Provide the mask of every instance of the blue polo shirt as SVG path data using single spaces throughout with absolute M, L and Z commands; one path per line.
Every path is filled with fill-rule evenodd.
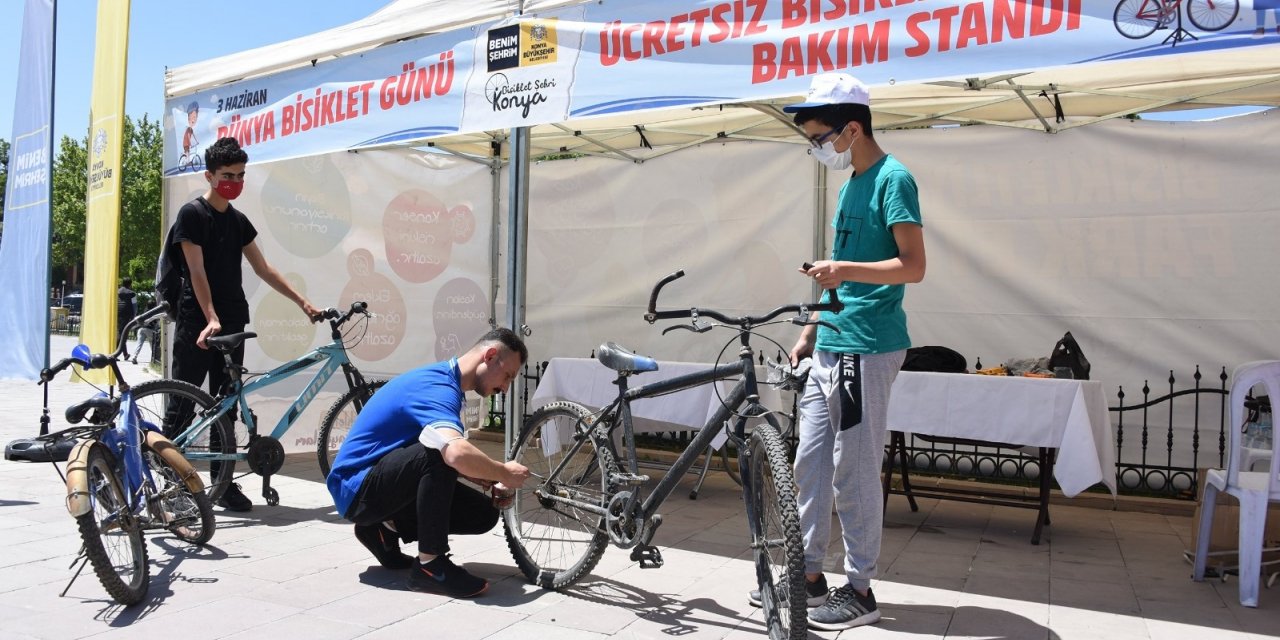
M 373 396 L 358 415 L 339 451 L 327 479 L 327 486 L 334 499 L 338 513 L 346 516 L 366 476 L 375 463 L 388 453 L 418 440 L 422 429 L 448 427 L 464 433 L 460 418 L 463 406 L 464 394 L 461 388 L 461 375 L 456 359 L 420 367 L 393 378 Z

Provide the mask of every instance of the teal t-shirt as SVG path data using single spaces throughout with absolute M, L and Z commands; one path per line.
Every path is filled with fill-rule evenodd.
M 922 224 L 916 183 L 907 168 L 890 155 L 886 155 L 862 174 L 853 176 L 841 189 L 837 213 L 832 225 L 834 230 L 831 259 L 838 261 L 873 262 L 891 259 L 899 255 L 891 227 L 899 223 Z M 839 314 L 824 312 L 821 318 L 839 328 L 839 334 L 819 325 L 816 343 L 816 350 L 838 353 L 879 354 L 908 348 L 910 343 L 902 304 L 905 286 L 870 284 L 846 281 L 836 289 L 845 309 Z

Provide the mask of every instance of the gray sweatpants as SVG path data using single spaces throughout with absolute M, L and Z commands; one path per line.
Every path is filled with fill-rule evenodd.
M 861 356 L 860 372 L 862 399 L 862 422 L 840 432 L 840 354 L 819 351 L 814 354 L 808 380 L 799 405 L 799 440 L 795 464 L 799 512 L 804 541 L 805 572 L 810 574 L 822 572 L 829 542 L 833 502 L 841 524 L 845 554 L 844 567 L 849 583 L 857 589 L 866 589 L 876 575 L 883 523 L 883 501 L 880 477 L 886 434 L 887 411 L 891 386 L 904 360 L 906 350 Z

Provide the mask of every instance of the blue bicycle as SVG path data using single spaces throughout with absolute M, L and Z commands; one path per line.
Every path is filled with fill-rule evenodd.
M 87 345 L 76 345 L 71 356 L 40 372 L 40 384 L 44 384 L 75 363 L 86 369 L 111 369 L 118 382 L 118 394 L 104 393 L 66 408 L 66 419 L 69 424 L 89 423 L 50 433 L 47 386 L 39 438 L 12 442 L 6 449 L 6 458 L 50 462 L 66 461 L 66 473 L 54 466 L 67 485 L 66 508 L 77 522 L 82 542 L 78 567 L 67 588 L 77 579 L 86 564 L 90 564 L 107 593 L 116 601 L 127 606 L 142 601 L 149 588 L 149 570 L 144 530 L 164 529 L 185 541 L 201 546 L 210 540 L 216 528 L 211 499 L 205 494 L 203 481 L 174 445 L 160 433 L 157 424 L 144 419 L 135 402 L 135 390 L 123 378 L 118 363 L 125 357 L 129 329 L 165 311 L 164 303 L 134 319 L 122 330 L 120 346 L 110 355 L 92 354 Z
M 134 397 L 144 417 L 159 424 L 205 480 L 211 500 L 218 500 L 233 481 L 236 462 L 246 462 L 250 472 L 264 477 L 262 494 L 269 505 L 279 504 L 279 493 L 270 486 L 270 477 L 282 468 L 286 455 L 280 440 L 328 381 L 341 369 L 348 388 L 324 415 L 317 437 L 317 454 L 322 474 L 327 475 L 332 459 L 360 409 L 385 380 L 367 381 L 348 356 L 347 349 L 357 343 L 367 331 L 370 315 L 365 302 L 357 301 L 344 313 L 330 307 L 321 314 L 330 324 L 331 342 L 267 372 L 246 378 L 247 371 L 233 362 L 232 353 L 257 333 L 245 332 L 207 338 L 207 345 L 223 353 L 230 381 L 216 397 L 187 382 L 169 379 L 149 381 L 134 388 Z M 258 418 L 247 403 L 249 394 L 278 383 L 316 364 L 322 365 L 268 435 L 259 433 Z M 242 447 L 236 440 L 233 424 L 237 417 L 247 426 L 248 440 Z M 364 322 L 352 324 L 344 335 L 343 325 L 358 315 Z

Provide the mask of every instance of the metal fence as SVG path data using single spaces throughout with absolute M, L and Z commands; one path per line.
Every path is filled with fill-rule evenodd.
M 1188 384 L 1179 389 L 1179 379 L 1171 369 L 1164 388 L 1155 391 L 1145 380 L 1136 399 L 1122 385 L 1116 389 L 1114 405 L 1109 407 L 1115 436 L 1117 486 L 1120 493 L 1194 500 L 1198 494 L 1197 469 L 1204 466 L 1223 467 L 1226 461 L 1229 378 L 1225 366 L 1207 381 L 1197 365 Z M 1015 449 L 929 442 L 911 436 L 907 440 L 907 454 L 912 473 L 1028 486 L 1037 484 L 1041 470 L 1037 457 Z M 524 416 L 529 417 L 528 401 L 545 371 L 547 361 L 527 364 L 518 383 L 524 385 Z M 491 403 L 487 425 L 501 429 L 507 398 L 503 393 Z M 682 448 L 690 435 L 685 431 L 648 437 L 650 443 Z

